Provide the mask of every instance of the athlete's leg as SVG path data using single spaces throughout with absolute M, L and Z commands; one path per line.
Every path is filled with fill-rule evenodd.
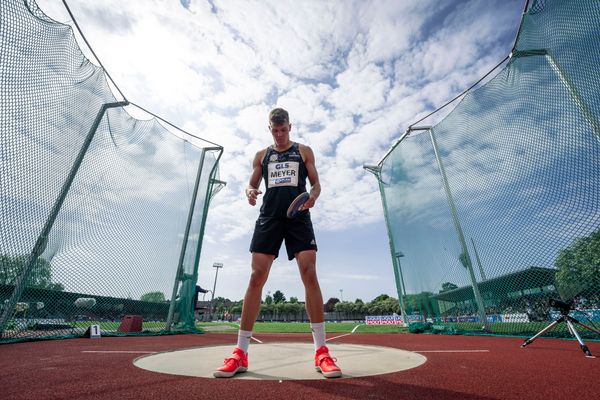
M 269 271 L 275 256 L 267 254 L 252 252 L 252 272 L 244 300 L 242 312 L 242 319 L 239 332 L 237 345 L 233 352 L 232 356 L 225 359 L 224 365 L 216 369 L 212 374 L 216 377 L 224 377 L 228 378 L 233 376 L 239 372 L 245 372 L 248 367 L 248 349 L 254 323 L 259 312 L 262 293 L 262 289 L 268 277 Z
M 303 283 L 305 288 L 305 295 L 306 309 L 311 323 L 321 323 L 324 321 L 323 300 L 321 291 L 316 272 L 316 250 L 304 250 L 295 254 L 301 277 Z
M 335 364 L 335 359 L 331 357 L 325 342 L 325 332 L 323 302 L 322 295 L 316 272 L 316 250 L 305 250 L 294 254 L 299 267 L 302 280 L 305 287 L 306 307 L 311 323 L 311 328 L 315 345 L 315 369 L 328 378 L 336 378 L 342 375 L 341 369 Z
M 252 272 L 246 293 L 244 299 L 242 312 L 240 329 L 246 331 L 252 331 L 254 324 L 259 313 L 262 295 L 262 290 L 267 280 L 271 266 L 275 258 L 275 255 L 253 252 L 252 255 Z

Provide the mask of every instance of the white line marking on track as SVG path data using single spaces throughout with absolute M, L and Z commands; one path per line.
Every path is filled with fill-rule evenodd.
M 360 325 L 356 325 L 350 333 L 345 334 L 337 336 L 327 339 L 326 338 L 326 342 L 329 341 L 346 336 L 353 334 Z
M 350 333 L 345 334 L 341 335 L 326 339 L 326 342 L 339 338 L 344 337 L 352 334 Z
M 263 342 L 259 340 L 252 336 L 251 339 L 254 340 L 259 343 L 262 344 Z M 240 326 L 239 324 L 234 324 L 236 323 L 232 324 L 238 327 L 239 330 Z
M 485 352 L 489 352 L 489 350 L 421 350 L 413 350 L 414 352 L 421 353 L 472 353 Z
M 129 351 L 109 350 L 111 351 L 108 350 L 104 351 L 82 351 L 82 353 L 138 353 L 153 354 L 158 352 L 152 351 Z

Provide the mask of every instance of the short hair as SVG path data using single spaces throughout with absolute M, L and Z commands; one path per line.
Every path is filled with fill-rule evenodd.
M 285 109 L 281 108 L 274 108 L 269 114 L 269 122 L 278 125 L 282 124 L 289 123 L 289 115 L 287 111 Z

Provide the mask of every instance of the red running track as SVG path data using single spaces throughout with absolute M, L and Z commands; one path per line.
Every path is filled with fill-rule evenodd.
M 576 341 L 539 338 L 525 349 L 519 348 L 524 339 L 499 337 L 399 334 L 354 334 L 334 340 L 339 343 L 368 344 L 392 347 L 421 353 L 429 359 L 425 364 L 410 370 L 376 376 L 333 380 L 287 381 L 271 381 L 210 379 L 162 374 L 139 369 L 132 364 L 133 360 L 145 353 L 235 343 L 235 336 L 231 334 L 206 333 L 208 334 L 143 337 L 122 337 L 94 339 L 72 339 L 8 344 L 0 345 L 0 398 L 9 400 L 92 399 L 163 399 L 167 400 L 218 399 L 309 399 L 313 400 L 336 399 L 465 399 L 469 400 L 508 399 L 579 400 L 600 398 L 600 359 L 585 358 Z M 311 336 L 306 334 L 256 334 L 257 338 L 265 342 L 311 342 Z M 600 342 L 586 341 L 593 354 L 600 356 Z M 460 352 L 460 350 L 488 350 L 484 352 Z M 114 351 L 114 353 L 91 353 L 86 351 Z

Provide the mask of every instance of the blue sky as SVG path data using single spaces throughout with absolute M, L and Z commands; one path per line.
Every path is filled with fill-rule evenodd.
M 266 116 L 271 107 L 281 106 L 289 110 L 293 126 L 291 138 L 311 146 L 315 152 L 323 190 L 312 214 L 319 246 L 318 271 L 325 300 L 331 297 L 370 300 L 383 292 L 394 296 L 396 291 L 381 203 L 375 179 L 361 168 L 363 164 L 375 164 L 409 125 L 474 83 L 510 52 L 519 25 L 523 0 L 422 1 L 222 1 L 176 0 L 91 2 L 72 0 L 68 3 L 99 58 L 128 98 L 192 133 L 225 146 L 220 177 L 228 184 L 214 199 L 209 215 L 200 267 L 200 285 L 212 288 L 214 276 L 213 262 L 222 262 L 216 294 L 235 300 L 242 299 L 250 272 L 248 246 L 258 208 L 246 204 L 243 192 L 249 178 L 252 156 L 270 143 Z M 305 298 L 296 265 L 281 257 L 274 264 L 264 292 L 280 290 L 288 297 Z M 68 16 L 60 0 L 38 0 L 40 7 L 52 18 L 69 24 Z

